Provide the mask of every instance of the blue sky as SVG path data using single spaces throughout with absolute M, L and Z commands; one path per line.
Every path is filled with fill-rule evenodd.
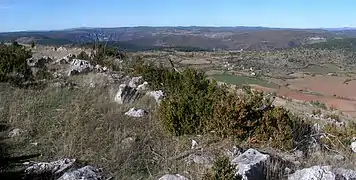
M 193 25 L 200 26 L 259 26 L 300 28 L 339 27 L 356 27 L 356 0 L 0 0 L 0 32 L 26 30 L 43 30 L 62 29 L 78 27 L 106 27 L 139 26 L 189 26 Z

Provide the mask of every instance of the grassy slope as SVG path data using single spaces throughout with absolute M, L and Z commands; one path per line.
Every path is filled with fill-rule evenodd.
M 105 172 L 117 179 L 156 179 L 166 173 L 182 173 L 191 179 L 200 179 L 204 171 L 202 166 L 194 165 L 189 165 L 181 158 L 184 153 L 190 151 L 191 138 L 193 138 L 202 144 L 219 143 L 219 147 L 214 145 L 204 148 L 220 148 L 223 140 L 212 137 L 205 137 L 201 139 L 197 137 L 173 137 L 165 133 L 155 119 L 153 114 L 155 103 L 152 98 L 144 98 L 131 105 L 119 105 L 111 101 L 109 95 L 109 89 L 101 88 L 92 89 L 83 87 L 71 90 L 65 88 L 61 89 L 49 88 L 39 91 L 10 88 L 7 84 L 0 84 L 0 116 L 3 120 L 7 120 L 13 128 L 19 128 L 26 131 L 20 136 L 13 139 L 17 148 L 10 152 L 16 155 L 39 153 L 43 154 L 35 161 L 50 161 L 62 158 L 77 158 L 79 161 L 103 168 Z M 143 108 L 151 113 L 143 118 L 130 118 L 123 114 L 131 107 Z M 30 143 L 38 142 L 37 146 Z

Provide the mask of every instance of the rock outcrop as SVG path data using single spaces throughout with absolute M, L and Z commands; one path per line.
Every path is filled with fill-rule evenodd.
M 125 84 L 121 84 L 119 87 L 119 89 L 116 94 L 114 99 L 118 104 L 122 104 L 131 103 L 135 101 L 140 97 L 140 93 L 138 92 L 136 88 L 131 87 Z
M 135 118 L 139 117 L 143 117 L 146 113 L 146 111 L 142 109 L 137 109 L 134 107 L 132 108 L 124 114 L 131 117 L 137 117 Z
M 263 171 L 267 161 L 270 157 L 269 155 L 260 153 L 260 152 L 254 149 L 249 149 L 246 151 L 237 157 L 238 158 L 233 159 L 231 163 L 236 166 L 237 171 L 237 175 L 241 175 L 243 180 L 248 180 L 263 179 L 264 173 Z
M 352 142 L 350 146 L 352 151 L 356 153 L 356 141 Z
M 85 60 L 77 59 L 73 59 L 73 61 L 72 61 L 69 69 L 68 76 L 70 76 L 82 73 L 86 73 L 92 71 L 94 67 L 91 65 L 89 61 Z
M 24 163 L 24 164 L 29 166 L 25 169 L 26 177 L 32 179 L 43 179 L 42 177 L 51 178 L 49 179 L 68 180 L 103 180 L 105 179 L 103 175 L 101 170 L 93 167 L 91 166 L 87 166 L 77 169 L 76 168 L 77 164 L 75 159 L 70 159 L 66 158 L 60 160 L 51 162 L 29 163 Z
M 58 180 L 104 180 L 103 176 L 101 175 L 102 173 L 100 169 L 95 168 L 91 166 L 86 166 L 79 169 L 64 173 Z
M 187 180 L 189 179 L 181 175 L 177 174 L 167 174 L 158 179 L 161 180 Z
M 298 170 L 294 173 L 290 175 L 289 174 L 288 180 L 352 180 L 356 179 L 356 171 L 340 168 L 334 169 L 330 166 L 312 166 L 312 167 L 299 170 Z
M 158 104 L 159 104 L 163 96 L 164 96 L 163 91 L 160 90 L 156 91 L 150 91 L 145 94 L 154 98 Z

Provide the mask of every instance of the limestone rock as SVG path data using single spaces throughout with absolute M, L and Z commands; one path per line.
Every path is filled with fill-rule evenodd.
M 73 60 L 70 67 L 68 74 L 68 76 L 69 76 L 81 73 L 85 73 L 89 72 L 93 70 L 93 66 L 91 65 L 89 61 L 78 59 L 73 59 Z
M 349 180 L 355 180 L 356 178 L 356 171 L 347 169 L 339 168 L 338 168 L 334 170 L 334 172 L 338 178 L 339 177 L 340 179 Z
M 149 89 L 148 88 L 148 82 L 144 81 L 146 82 L 144 82 L 141 84 L 137 86 L 137 90 L 142 91 Z
M 288 180 L 335 180 L 336 176 L 335 175 L 331 170 L 331 167 L 329 166 L 314 166 L 312 167 L 299 170 L 292 174 L 288 177 Z
M 167 174 L 158 179 L 161 180 L 187 180 L 189 179 L 181 175 L 177 174 L 173 175 L 175 174 Z
M 33 67 L 39 68 L 43 68 L 45 65 L 47 63 L 52 60 L 50 59 L 52 58 L 45 56 L 42 57 L 37 59 L 33 58 L 27 59 L 27 62 L 28 66 Z
M 162 97 L 164 96 L 163 91 L 159 90 L 157 91 L 151 91 L 146 93 L 146 95 L 153 97 L 156 101 L 158 103 L 160 103 Z
M 53 174 L 53 175 L 61 173 L 65 171 L 73 166 L 76 160 L 74 159 L 68 159 L 66 158 L 61 160 L 50 162 L 44 162 L 36 163 L 31 165 L 25 169 L 25 173 L 28 174 L 32 175 L 48 173 Z
M 356 153 L 356 141 L 355 141 L 353 142 L 352 142 L 350 146 L 352 150 L 352 151 Z
M 75 57 L 75 55 L 73 54 L 69 54 L 65 56 L 56 60 L 54 63 L 55 64 L 69 64 Z
M 122 104 L 131 103 L 138 99 L 140 96 L 140 94 L 136 89 L 129 86 L 125 84 L 121 84 L 119 87 L 119 89 L 116 94 L 115 97 L 115 102 L 119 103 L 117 104 Z
M 13 130 L 9 132 L 8 137 L 12 138 L 20 135 L 21 134 L 21 130 L 18 128 L 17 128 L 13 129 Z
M 254 149 L 249 149 L 240 155 L 236 158 L 233 159 L 231 163 L 236 166 L 237 170 L 238 170 L 237 174 L 242 176 L 243 180 L 259 179 L 263 179 L 263 170 L 266 162 L 270 157 L 269 155 L 260 153 L 260 152 Z
M 147 113 L 142 109 L 137 109 L 134 107 L 132 108 L 124 114 L 131 117 L 142 117 Z
M 102 173 L 100 169 L 97 169 L 91 166 L 86 166 L 79 169 L 72 171 L 64 173 L 58 180 L 104 180 L 103 176 L 100 174 Z
M 130 80 L 128 85 L 131 87 L 135 88 L 139 85 L 138 84 L 142 83 L 143 79 L 142 76 L 138 76 L 140 77 L 134 77 Z

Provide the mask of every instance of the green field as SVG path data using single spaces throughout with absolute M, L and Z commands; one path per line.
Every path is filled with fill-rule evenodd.
M 227 83 L 228 84 L 240 85 L 253 84 L 263 86 L 265 87 L 276 88 L 278 85 L 272 82 L 269 82 L 260 78 L 245 76 L 240 75 L 240 76 L 228 74 L 215 74 L 210 76 L 215 79 L 215 80 Z

